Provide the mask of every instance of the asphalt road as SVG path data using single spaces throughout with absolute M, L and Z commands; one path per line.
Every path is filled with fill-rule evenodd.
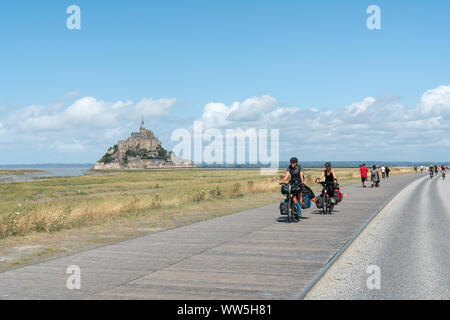
M 428 176 L 416 181 L 406 188 L 378 215 L 327 272 L 304 299 L 450 299 L 450 180 L 443 181 L 440 174 L 431 181 Z

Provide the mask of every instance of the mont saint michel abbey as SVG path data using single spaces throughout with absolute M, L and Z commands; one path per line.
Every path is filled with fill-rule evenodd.
M 128 150 L 135 149 L 139 147 L 141 149 L 145 149 L 152 153 L 156 155 L 158 147 L 162 147 L 162 144 L 151 130 L 147 130 L 144 126 L 144 119 L 143 119 L 140 127 L 140 131 L 137 133 L 132 133 L 130 137 L 126 140 L 118 140 L 118 150 L 120 159 L 124 158 Z
M 149 130 L 144 127 L 144 118 L 142 120 L 139 132 L 134 132 L 125 140 L 119 140 L 117 144 L 113 147 L 109 148 L 107 152 L 101 160 L 97 161 L 92 169 L 97 170 L 136 169 L 173 168 L 190 168 L 195 167 L 194 163 L 190 160 L 182 159 L 176 156 L 175 154 L 164 149 L 161 142 L 153 131 Z

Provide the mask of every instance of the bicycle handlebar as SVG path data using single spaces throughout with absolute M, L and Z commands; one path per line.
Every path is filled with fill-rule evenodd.
M 316 182 L 316 183 L 324 185 L 334 185 L 335 183 L 334 182 L 330 182 L 324 181 L 325 182 L 317 181 Z

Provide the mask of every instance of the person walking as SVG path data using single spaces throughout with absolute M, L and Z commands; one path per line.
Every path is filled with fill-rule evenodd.
M 380 175 L 376 165 L 373 165 L 373 166 L 371 170 L 371 178 L 372 188 L 377 187 L 379 187 L 380 179 Z
M 390 175 L 391 170 L 387 165 L 385 168 L 386 178 L 389 178 L 389 173 Z
M 382 178 L 385 179 L 386 177 L 386 170 L 384 165 L 382 165 L 381 170 L 382 174 Z
M 361 177 L 362 185 L 363 188 L 367 188 L 366 187 L 368 176 L 368 171 L 369 171 L 365 164 L 363 164 L 359 169 Z

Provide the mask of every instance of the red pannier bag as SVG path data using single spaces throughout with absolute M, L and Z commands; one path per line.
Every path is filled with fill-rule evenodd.
M 336 199 L 338 203 L 342 202 L 343 198 L 343 193 L 338 189 L 336 190 L 335 191 L 335 195 L 334 193 L 335 199 Z

